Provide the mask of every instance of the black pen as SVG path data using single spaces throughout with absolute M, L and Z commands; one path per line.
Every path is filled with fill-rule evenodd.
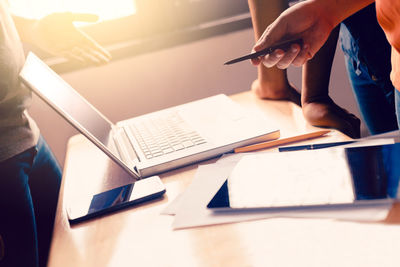
M 317 144 L 305 145 L 299 146 L 295 146 L 279 147 L 279 152 L 299 151 L 302 150 L 310 150 L 326 148 L 343 145 L 353 143 L 358 141 L 344 141 L 342 142 L 325 143 Z
M 237 58 L 224 63 L 224 65 L 228 65 L 232 64 L 246 60 L 256 58 L 262 56 L 264 56 L 271 53 L 275 50 L 277 49 L 281 49 L 285 51 L 289 49 L 289 48 L 292 44 L 296 43 L 302 46 L 304 40 L 300 39 L 295 39 L 297 40 L 293 40 L 285 41 L 271 47 L 266 48 L 260 51 L 256 52 Z

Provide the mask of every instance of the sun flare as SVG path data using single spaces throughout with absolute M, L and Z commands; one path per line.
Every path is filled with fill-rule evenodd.
M 134 0 L 112 0 L 114 1 L 106 0 L 8 0 L 10 5 L 11 10 L 14 14 L 25 17 L 37 19 L 54 12 L 64 12 L 66 11 L 82 13 L 89 13 L 99 15 L 99 22 L 127 16 L 134 14 L 136 11 Z

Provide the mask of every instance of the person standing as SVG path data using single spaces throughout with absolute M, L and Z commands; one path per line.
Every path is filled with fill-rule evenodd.
M 276 43 L 284 39 L 291 39 L 302 38 L 304 45 L 293 44 L 289 50 L 285 51 L 278 49 L 266 56 L 252 60 L 253 64 L 258 65 L 261 63 L 267 67 L 272 67 L 277 65 L 282 68 L 286 68 L 290 65 L 300 66 L 311 60 L 318 52 L 328 39 L 331 32 L 338 24 L 353 14 L 373 3 L 373 0 L 356 0 L 352 1 L 338 0 L 311 0 L 296 4 L 283 12 L 276 20 L 269 25 L 255 45 L 253 49 L 259 51 Z M 398 126 L 400 123 L 400 18 L 400 2 L 396 1 L 382 0 L 376 0 L 376 12 L 379 24 L 382 28 L 391 47 L 391 64 L 392 68 L 390 76 L 394 89 L 396 110 Z
M 31 43 L 55 55 L 59 55 L 82 62 L 99 64 L 107 62 L 110 58 L 110 54 L 91 38 L 74 26 L 72 22 L 76 20 L 85 21 L 96 21 L 97 17 L 89 14 L 57 13 L 49 15 L 39 20 L 29 19 L 13 16 L 9 10 L 8 3 L 4 0 L 0 0 L 0 174 L 0 266 L 46 266 L 51 239 L 62 173 L 57 161 L 46 143 L 33 119 L 29 115 L 27 111 L 31 101 L 31 92 L 18 80 L 18 75 L 24 63 L 25 58 L 22 41 Z

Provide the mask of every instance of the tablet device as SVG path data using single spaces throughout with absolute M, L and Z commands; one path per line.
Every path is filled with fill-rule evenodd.
M 224 183 L 206 206 L 214 211 L 263 210 L 293 209 L 339 207 L 348 207 L 362 205 L 373 205 L 390 203 L 399 197 L 398 190 L 400 175 L 400 144 L 385 145 L 345 148 L 331 148 L 319 150 L 289 152 L 279 153 L 264 153 L 245 156 L 240 160 Z

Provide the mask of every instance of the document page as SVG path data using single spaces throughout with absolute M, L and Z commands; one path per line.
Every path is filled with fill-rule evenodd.
M 349 203 L 353 203 L 354 199 L 354 195 L 351 176 L 346 160 L 345 154 L 343 149 L 330 149 L 328 150 L 310 151 L 275 153 L 267 153 L 245 156 L 237 164 L 230 175 L 227 183 L 229 195 L 230 207 L 235 208 L 281 207 L 290 206 L 317 205 Z

